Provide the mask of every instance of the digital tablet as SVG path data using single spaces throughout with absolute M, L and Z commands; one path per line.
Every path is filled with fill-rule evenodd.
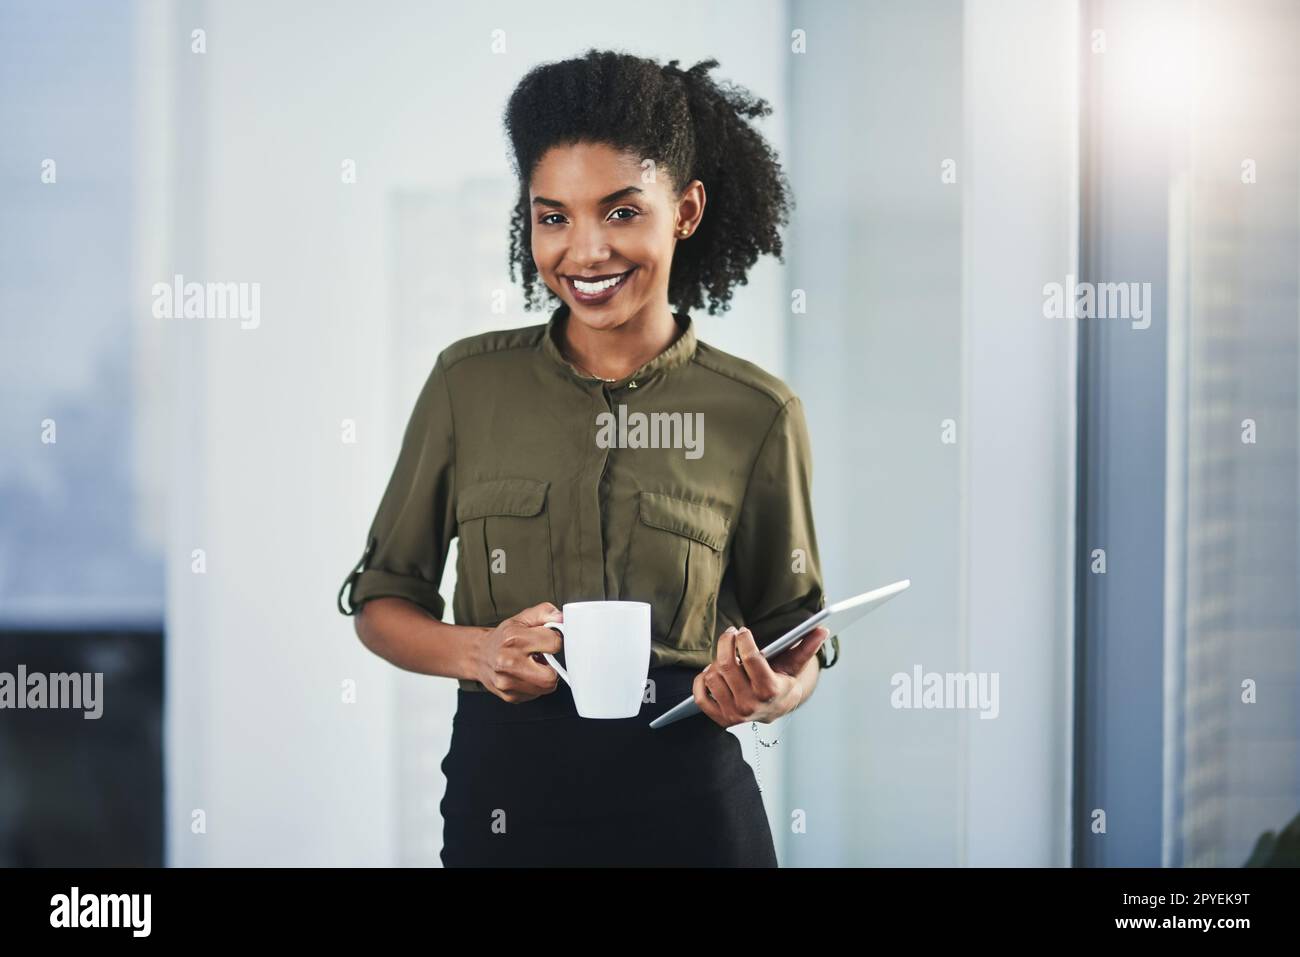
M 838 635 L 847 627 L 872 610 L 908 588 L 911 579 L 905 579 L 839 602 L 823 608 L 762 649 L 763 656 L 768 659 L 784 651 L 820 625 L 828 627 L 831 636 Z M 693 714 L 701 713 L 692 695 L 649 723 L 652 729 L 661 728 Z

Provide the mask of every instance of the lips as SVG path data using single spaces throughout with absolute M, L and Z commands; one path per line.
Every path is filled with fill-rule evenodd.
M 589 305 L 603 304 L 613 298 L 626 283 L 628 278 L 636 267 L 621 273 L 607 274 L 603 276 L 583 277 L 565 276 L 564 279 L 575 299 L 581 303 Z

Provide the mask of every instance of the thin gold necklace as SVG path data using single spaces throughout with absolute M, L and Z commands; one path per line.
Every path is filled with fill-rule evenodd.
M 608 378 L 594 374 L 578 363 L 571 356 L 567 348 L 562 350 L 565 359 L 579 371 L 588 376 L 597 379 L 606 383 L 611 383 L 619 381 L 622 377 Z M 669 348 L 680 338 L 680 332 L 670 343 Z M 645 362 L 635 364 L 633 371 L 640 368 Z
M 618 381 L 618 378 L 608 378 L 596 375 L 590 372 L 571 358 L 567 360 L 579 371 L 588 376 L 607 383 L 612 383 Z
M 610 378 L 597 375 L 591 372 L 574 360 L 566 348 L 564 352 L 566 360 L 578 370 L 589 377 L 597 379 L 606 383 L 611 383 L 619 381 L 627 376 Z M 639 363 L 635 366 L 633 371 L 640 368 L 645 363 Z

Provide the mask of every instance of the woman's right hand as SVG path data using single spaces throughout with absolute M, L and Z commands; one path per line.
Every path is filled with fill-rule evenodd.
M 541 658 L 541 652 L 558 653 L 562 647 L 562 639 L 559 633 L 543 626 L 544 621 L 563 622 L 561 610 L 551 603 L 543 603 L 524 610 L 483 634 L 478 643 L 474 658 L 475 678 L 489 691 L 510 703 L 525 702 L 555 691 L 559 680 L 558 673 Z

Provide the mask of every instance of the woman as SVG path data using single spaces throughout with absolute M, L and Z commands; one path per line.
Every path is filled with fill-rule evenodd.
M 521 189 L 511 228 L 511 264 L 520 266 L 528 307 L 538 307 L 538 279 L 557 300 L 547 324 L 469 337 L 442 351 L 417 401 L 361 562 L 344 584 L 363 644 L 402 669 L 459 680 L 458 705 L 444 770 L 444 865 L 776 865 L 773 841 L 754 776 L 728 727 L 741 722 L 771 722 L 807 700 L 826 661 L 824 627 L 768 663 L 758 649 L 825 605 L 810 503 L 811 463 L 803 407 L 785 383 L 754 365 L 699 342 L 688 309 L 720 310 L 762 252 L 780 256 L 788 189 L 772 150 L 747 120 L 771 112 L 764 102 L 710 79 L 711 59 L 684 71 L 630 55 L 592 50 L 580 58 L 532 69 L 513 92 L 505 117 Z M 569 691 L 540 653 L 561 653 L 562 638 L 542 623 L 563 620 L 558 605 L 592 599 L 645 601 L 652 610 L 651 691 L 639 717 L 621 720 L 580 719 Z M 452 537 L 459 537 L 452 626 L 438 590 Z M 705 714 L 650 731 L 648 722 L 690 694 Z M 621 422 L 613 442 L 597 422 Z M 655 441 L 646 441 L 646 422 L 661 426 Z

